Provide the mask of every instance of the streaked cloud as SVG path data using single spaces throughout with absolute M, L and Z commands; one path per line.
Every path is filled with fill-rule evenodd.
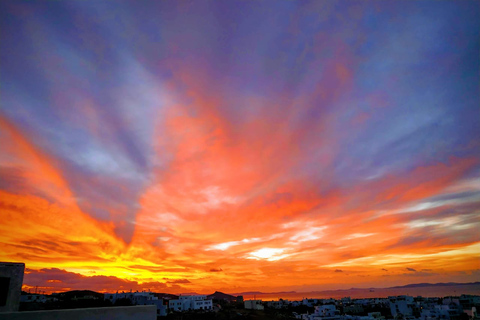
M 307 286 L 313 290 L 341 284 L 347 274 L 352 286 L 397 285 L 410 281 L 447 282 L 475 281 L 478 274 L 480 182 L 480 135 L 478 65 L 480 10 L 474 3 L 388 2 L 332 5 L 326 2 L 244 2 L 178 3 L 170 2 L 124 3 L 55 2 L 50 4 L 4 1 L 0 3 L 1 63 L 0 152 L 0 259 L 27 263 L 26 289 L 37 285 L 48 291 L 75 289 L 83 282 L 100 291 L 131 287 L 180 292 L 299 290 Z
M 285 250 L 286 249 L 276 248 L 262 248 L 255 251 L 250 252 L 249 255 L 248 259 L 265 259 L 269 261 L 275 261 L 283 259 L 288 257 L 289 255 L 288 254 L 284 254 Z
M 290 240 L 299 243 L 297 242 L 302 242 L 316 240 L 321 238 L 323 234 L 322 231 L 328 227 L 324 226 L 322 227 L 307 227 L 303 230 L 290 237 Z

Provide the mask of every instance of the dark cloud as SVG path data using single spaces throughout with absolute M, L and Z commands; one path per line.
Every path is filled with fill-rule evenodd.
M 173 267 L 158 267 L 148 266 L 134 265 L 130 265 L 129 267 L 130 269 L 134 269 L 147 270 L 153 272 L 151 273 L 166 272 L 171 272 L 173 273 L 181 271 L 187 271 L 187 269 L 185 268 L 181 268 L 181 269 Z M 163 279 L 167 279 L 169 278 L 165 278 Z
M 286 203 L 291 202 L 294 198 L 292 193 L 274 193 L 265 197 L 265 205 L 273 204 L 280 205 L 286 202 Z
M 411 232 L 408 235 L 400 239 L 395 243 L 387 247 L 386 249 L 395 249 L 413 247 L 414 245 L 433 248 L 446 245 L 471 244 L 476 242 L 478 237 L 476 233 L 468 231 L 467 230 L 475 231 L 476 218 L 472 215 L 462 215 L 464 216 L 454 215 L 460 219 L 459 225 L 464 225 L 466 229 L 456 229 L 444 226 L 444 225 L 420 227 L 409 230 Z
M 428 201 L 435 202 L 435 201 L 456 200 L 468 200 L 473 198 L 480 199 L 480 192 L 475 190 L 476 191 L 467 191 L 455 193 L 443 194 L 434 196 L 425 200 Z
M 413 277 L 425 277 L 434 276 L 438 275 L 438 273 L 420 272 L 414 272 L 412 273 L 403 273 L 404 276 Z
M 167 283 L 172 284 L 179 284 L 192 283 L 187 279 L 175 279 L 177 280 L 167 281 Z
M 24 281 L 24 285 L 28 287 L 37 287 L 49 292 L 72 290 L 81 290 L 85 289 L 103 292 L 104 291 L 131 290 L 146 290 L 159 291 L 168 287 L 166 284 L 158 282 L 149 282 L 140 284 L 136 281 L 132 281 L 118 278 L 113 276 L 98 276 L 100 275 L 86 276 L 56 268 L 35 270 L 27 268 L 25 271 Z
M 224 270 L 221 268 L 216 269 L 218 268 L 216 268 L 212 268 L 208 271 L 211 272 L 221 272 Z
M 387 269 L 383 268 L 381 269 L 384 271 L 389 271 Z
M 343 270 L 337 269 L 334 271 L 337 273 L 343 272 Z
M 98 243 L 93 245 L 91 244 L 73 241 L 66 241 L 49 236 L 44 236 L 43 239 L 28 240 L 20 241 L 19 243 L 24 249 L 23 254 L 44 252 L 49 254 L 44 255 L 46 259 L 51 255 L 53 259 L 59 261 L 59 257 L 63 257 L 60 259 L 66 259 L 70 261 L 83 260 L 87 259 L 90 261 L 105 261 L 107 260 L 98 256 Z
M 35 185 L 31 184 L 28 178 L 29 171 L 23 168 L 16 167 L 12 167 L 0 166 L 0 190 L 9 192 L 17 194 L 28 194 L 40 197 L 54 204 L 55 199 L 44 190 Z
M 77 165 L 66 162 L 62 164 L 62 170 L 67 181 L 70 187 L 76 196 L 78 206 L 86 213 L 100 220 L 107 220 L 113 222 L 115 226 L 115 233 L 128 243 L 131 239 L 134 229 L 133 221 L 138 210 L 138 200 L 143 189 L 142 181 L 136 181 L 119 176 L 113 177 L 105 175 L 100 175 L 94 172 L 90 172 L 84 168 Z
M 16 193 L 22 192 L 27 193 L 32 189 L 28 184 L 28 180 L 24 178 L 24 170 L 19 168 L 13 167 L 0 166 L 0 189 L 3 190 Z M 25 188 L 29 187 L 29 189 Z
M 415 244 L 421 242 L 430 240 L 430 237 L 427 235 L 422 235 L 414 236 L 416 235 L 412 235 L 406 238 L 399 239 L 399 241 L 387 247 L 387 249 L 391 249 L 403 247 L 407 247 Z
M 346 252 L 339 255 L 339 256 L 344 259 L 352 259 L 361 258 L 365 256 L 364 254 L 356 252 Z
M 416 270 L 412 268 L 407 268 L 405 269 L 412 272 L 416 272 Z

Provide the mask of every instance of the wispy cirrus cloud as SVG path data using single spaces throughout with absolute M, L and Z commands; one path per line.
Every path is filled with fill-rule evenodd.
M 164 3 L 124 4 L 57 3 L 51 4 L 7 2 L 0 3 L 2 43 L 1 57 L 0 178 L 2 260 L 24 261 L 31 270 L 27 285 L 39 280 L 49 291 L 75 287 L 81 280 L 97 289 L 127 285 L 137 288 L 161 280 L 169 278 L 166 289 L 204 292 L 223 288 L 256 289 L 255 285 L 271 279 L 266 287 L 274 291 L 298 288 L 298 283 L 307 283 L 312 287 L 338 283 L 336 278 L 348 273 L 353 284 L 374 283 L 387 273 L 393 286 L 414 275 L 435 280 L 473 279 L 478 242 L 479 164 L 478 75 L 471 70 L 478 70 L 478 8 L 469 3 L 418 3 L 332 4 L 315 2 L 295 3 Z M 243 281 L 246 275 L 256 284 L 249 287 Z M 432 271 L 405 271 L 420 270 L 428 263 Z M 93 279 L 105 284 L 103 288 L 93 285 Z M 67 277 L 46 279 L 53 273 Z

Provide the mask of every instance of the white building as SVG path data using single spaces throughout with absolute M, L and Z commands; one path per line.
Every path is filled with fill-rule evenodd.
M 334 317 L 337 315 L 339 315 L 339 311 L 337 310 L 335 305 L 323 305 L 319 306 L 315 306 L 315 309 L 314 314 L 319 316 L 328 317 Z
M 126 299 L 130 300 L 133 305 L 155 305 L 157 308 L 157 316 L 167 316 L 166 307 L 163 303 L 163 299 L 159 299 L 151 292 L 147 292 L 140 292 L 104 293 L 104 299 L 112 302 L 113 303 L 120 299 Z
M 177 311 L 200 310 L 212 310 L 213 303 L 211 299 L 207 300 L 205 295 L 179 295 L 179 299 L 169 300 L 169 308 L 172 310 Z
M 21 295 L 20 298 L 20 302 L 35 302 L 44 303 L 48 301 L 53 300 L 54 299 L 44 294 L 29 294 L 25 295 Z
M 459 303 L 462 305 L 463 309 L 470 309 L 476 305 L 480 305 L 480 296 L 478 295 L 468 295 L 462 294 L 459 299 Z
M 317 299 L 309 299 L 305 298 L 302 300 L 302 304 L 307 306 L 312 307 L 319 303 L 319 300 Z
M 346 315 L 342 318 L 344 318 L 344 320 L 374 320 L 376 319 L 370 316 L 358 316 Z
M 370 312 L 369 314 L 368 312 L 368 317 L 372 318 L 373 319 L 382 320 L 386 318 L 383 316 L 382 316 L 381 312 Z
M 413 313 L 413 306 L 415 305 L 414 300 L 412 296 L 400 295 L 402 296 L 393 297 L 389 297 L 390 306 L 390 310 L 393 317 L 395 317 L 400 314 L 404 316 L 411 316 Z
M 422 310 L 420 318 L 422 320 L 449 320 L 450 316 L 446 308 L 439 308 L 433 307 L 435 308 L 424 309 Z
M 245 299 L 244 304 L 245 309 L 262 310 L 264 310 L 264 307 L 262 303 L 262 300 L 246 300 Z
M 288 307 L 290 305 L 290 301 L 288 300 L 279 299 L 278 301 L 273 300 L 271 301 L 266 301 L 266 303 L 267 307 L 272 308 L 279 309 Z
M 346 318 L 341 316 L 335 305 L 322 305 L 320 306 L 315 306 L 315 309 L 313 314 L 303 314 L 299 316 L 296 317 L 303 320 L 343 320 Z

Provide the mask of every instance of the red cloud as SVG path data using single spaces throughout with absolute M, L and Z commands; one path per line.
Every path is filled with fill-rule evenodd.
M 24 290 L 35 288 L 48 293 L 69 290 L 83 290 L 87 289 L 99 292 L 110 292 L 134 290 L 135 291 L 149 290 L 159 292 L 164 291 L 169 288 L 166 284 L 158 282 L 150 282 L 140 283 L 136 281 L 131 281 L 112 276 L 101 276 L 95 275 L 91 276 L 87 276 L 55 268 L 43 269 L 37 270 L 27 269 L 24 278 Z

